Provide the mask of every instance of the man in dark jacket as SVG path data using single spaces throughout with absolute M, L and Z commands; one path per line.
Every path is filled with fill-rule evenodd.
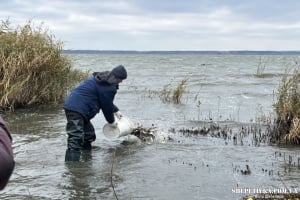
M 0 190 L 4 189 L 4 188 L 9 180 L 10 177 L 13 171 L 15 163 L 14 161 L 12 147 L 12 139 L 8 129 L 5 122 L 4 121 L 0 115 Z
M 100 72 L 96 72 L 89 78 L 78 85 L 65 100 L 64 107 L 67 120 L 67 124 L 66 128 L 68 136 L 68 148 L 65 157 L 65 161 L 79 161 L 80 157 L 80 150 L 91 150 L 91 144 L 96 138 L 95 131 L 93 126 L 90 121 L 101 109 L 107 122 L 113 127 L 117 126 L 115 121 L 114 114 L 120 115 L 118 107 L 114 105 L 113 101 L 119 85 L 123 80 L 127 78 L 127 72 L 123 65 L 119 65 L 110 71 Z

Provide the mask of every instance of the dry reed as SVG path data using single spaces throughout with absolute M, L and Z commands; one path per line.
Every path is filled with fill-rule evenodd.
M 279 96 L 277 101 L 275 105 L 275 110 L 277 114 L 276 124 L 277 126 L 277 130 L 280 136 L 286 140 L 291 143 L 299 144 L 300 140 L 300 90 L 299 86 L 300 80 L 300 73 L 296 70 L 290 77 L 286 76 L 282 79 L 281 85 L 279 89 Z
M 168 102 L 169 103 L 171 102 L 175 104 L 180 104 L 182 95 L 185 91 L 188 79 L 186 78 L 182 80 L 178 83 L 178 84 L 176 88 L 174 89 L 171 88 L 171 84 L 168 84 L 164 86 L 162 91 L 161 91 L 159 95 L 160 99 L 164 102 Z
M 64 98 L 67 90 L 73 86 L 73 83 L 80 80 L 86 76 L 84 73 L 71 69 L 71 62 L 66 55 L 61 54 L 63 43 L 60 41 L 55 41 L 55 37 L 47 32 L 50 31 L 43 29 L 42 25 L 36 28 L 30 20 L 23 26 L 18 26 L 15 29 L 11 28 L 9 20 L 4 20 L 0 26 L 0 109 L 12 109 L 26 106 L 34 104 L 45 104 L 54 102 L 58 102 Z
M 259 78 L 264 78 L 265 76 L 265 71 L 268 61 L 261 57 L 260 56 L 259 61 L 256 72 L 255 76 Z

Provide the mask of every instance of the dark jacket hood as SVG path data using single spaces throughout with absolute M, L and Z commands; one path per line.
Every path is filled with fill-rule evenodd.
M 111 85 L 118 85 L 117 80 L 114 75 L 109 72 L 111 71 L 107 71 L 103 72 L 94 72 L 93 75 L 97 82 Z
M 118 84 L 117 79 L 126 79 L 127 77 L 127 72 L 124 66 L 120 65 L 112 69 L 112 71 L 96 72 L 93 73 L 93 75 L 98 82 L 103 83 L 114 84 Z

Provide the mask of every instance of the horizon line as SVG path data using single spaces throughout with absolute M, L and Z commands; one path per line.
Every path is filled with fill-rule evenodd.
M 99 53 L 106 54 L 116 53 L 125 54 L 218 54 L 225 55 L 223 54 L 236 55 L 254 55 L 258 54 L 263 55 L 298 55 L 300 54 L 300 50 L 79 50 L 81 49 L 73 50 L 69 49 L 67 50 L 62 50 L 63 53 L 68 53 L 72 54 L 73 53 L 82 54 L 86 53 L 91 54 L 95 54 Z
M 178 52 L 176 51 L 183 52 L 242 52 L 246 51 L 253 52 L 300 52 L 300 50 L 118 50 L 100 49 L 63 49 L 63 51 L 127 51 L 144 52 Z

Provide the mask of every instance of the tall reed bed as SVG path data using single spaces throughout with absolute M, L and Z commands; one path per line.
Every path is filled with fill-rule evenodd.
M 13 29 L 10 24 L 9 20 L 1 21 L 0 30 L 0 109 L 12 109 L 26 106 L 34 104 L 46 104 L 61 101 L 65 96 L 68 89 L 76 82 L 84 78 L 86 74 L 72 69 L 70 59 L 65 55 L 61 54 L 63 43 L 60 41 L 55 41 L 55 37 L 46 29 L 41 25 L 36 28 L 30 20 L 23 26 L 19 26 Z
M 290 76 L 285 76 L 282 80 L 281 87 L 280 85 L 278 99 L 275 105 L 275 110 L 277 114 L 277 118 L 276 122 L 278 134 L 279 136 L 284 138 L 287 142 L 298 144 L 300 143 L 300 89 L 299 85 L 300 81 L 300 71 L 296 71 Z

